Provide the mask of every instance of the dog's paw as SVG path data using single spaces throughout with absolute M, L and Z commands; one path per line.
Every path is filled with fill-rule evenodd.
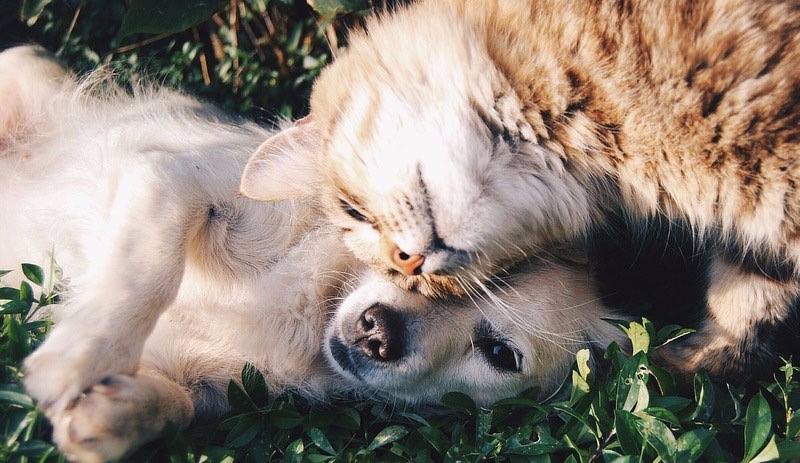
M 186 394 L 164 380 L 138 376 L 115 375 L 105 379 L 85 392 L 66 409 L 48 416 L 53 424 L 53 440 L 69 460 L 79 462 L 102 462 L 115 460 L 144 443 L 155 438 L 169 421 L 180 421 L 179 425 L 186 425 L 191 414 L 191 405 Z M 176 397 L 173 389 L 180 391 Z
M 119 345 L 120 340 L 86 335 L 84 330 L 70 330 L 70 326 L 60 326 L 55 329 L 44 343 L 25 360 L 24 365 L 25 376 L 24 381 L 26 390 L 38 403 L 41 409 L 52 414 L 68 408 L 82 393 L 108 376 L 115 374 L 133 374 L 137 367 L 138 355 L 126 346 Z M 74 333 L 83 333 L 77 337 Z

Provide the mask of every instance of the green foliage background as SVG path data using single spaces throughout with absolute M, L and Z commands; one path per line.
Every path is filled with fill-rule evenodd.
M 478 408 L 469 397 L 455 392 L 443 396 L 441 413 L 426 416 L 396 406 L 353 403 L 310 405 L 292 394 L 271 398 L 262 374 L 248 365 L 242 372 L 240 383 L 231 381 L 227 392 L 231 410 L 215 422 L 181 431 L 171 428 L 124 460 L 130 462 L 339 462 L 576 462 L 751 462 L 784 461 L 800 458 L 800 416 L 794 413 L 800 401 L 797 368 L 787 359 L 773 380 L 744 387 L 715 384 L 702 372 L 696 375 L 692 385 L 677 385 L 673 377 L 650 362 L 651 353 L 689 332 L 671 325 L 658 330 L 648 321 L 626 323 L 614 322 L 629 336 L 635 354 L 628 356 L 614 343 L 604 353 L 609 372 L 601 379 L 588 367 L 589 350 L 579 352 L 571 376 L 566 378 L 560 398 L 543 404 L 534 400 L 535 389 L 519 397 L 502 400 L 488 408 Z M 22 388 L 20 363 L 45 337 L 50 324 L 33 315 L 56 301 L 49 278 L 37 265 L 25 264 L 20 269 L 27 279 L 19 288 L 0 287 L 0 462 L 61 462 L 65 460 L 49 441 L 49 426 Z
M 442 399 L 444 414 L 425 416 L 392 406 L 345 403 L 313 407 L 293 395 L 272 399 L 259 372 L 246 368 L 240 385 L 231 382 L 228 393 L 232 410 L 216 422 L 183 431 L 167 428 L 162 438 L 138 450 L 128 461 L 211 462 L 247 462 L 410 461 L 609 462 L 774 461 L 800 458 L 800 418 L 794 413 L 800 403 L 797 369 L 788 358 L 773 380 L 743 387 L 715 384 L 700 372 L 691 384 L 680 384 L 648 360 L 653 351 L 686 332 L 674 326 L 657 329 L 646 321 L 619 325 L 631 339 L 635 354 L 627 357 L 615 344 L 605 354 L 609 373 L 601 379 L 588 368 L 585 351 L 578 356 L 572 375 L 565 380 L 562 400 L 539 404 L 530 395 L 505 400 L 488 409 L 477 408 L 469 397 L 451 393 Z M 88 71 L 100 65 L 113 65 L 122 75 L 174 86 L 260 120 L 304 116 L 312 81 L 345 42 L 347 28 L 356 27 L 372 10 L 393 7 L 392 1 L 337 0 L 239 0 L 188 2 L 173 0 L 0 0 L 0 48 L 33 41 L 44 45 L 75 70 Z M 28 279 L 18 288 L 0 287 L 0 462 L 52 462 L 64 460 L 49 442 L 49 427 L 20 385 L 20 361 L 43 340 L 50 325 L 32 314 L 58 300 L 52 294 L 52 276 L 44 276 L 38 266 L 27 264 L 19 269 Z M 36 299 L 37 286 L 44 295 Z
M 87 71 L 111 63 L 125 75 L 142 76 L 152 81 L 183 89 L 192 94 L 215 101 L 230 109 L 259 118 L 298 117 L 307 112 L 307 100 L 313 80 L 339 47 L 347 29 L 358 24 L 362 16 L 375 8 L 385 8 L 387 3 L 362 0 L 317 0 L 316 10 L 302 0 L 226 0 L 182 1 L 174 0 L 0 0 L 0 46 L 5 47 L 22 42 L 37 42 L 52 51 L 74 70 Z

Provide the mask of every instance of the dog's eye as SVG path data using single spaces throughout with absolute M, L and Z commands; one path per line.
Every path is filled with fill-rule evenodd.
M 498 335 L 488 322 L 483 321 L 475 328 L 475 345 L 490 365 L 503 372 L 508 372 L 514 373 L 522 371 L 522 354 Z
M 478 340 L 477 344 L 483 355 L 492 366 L 502 371 L 513 372 L 520 372 L 522 367 L 521 363 L 522 355 L 517 351 L 500 340 Z
M 369 219 L 348 202 L 340 198 L 340 206 L 344 212 L 354 219 L 361 222 L 369 222 Z

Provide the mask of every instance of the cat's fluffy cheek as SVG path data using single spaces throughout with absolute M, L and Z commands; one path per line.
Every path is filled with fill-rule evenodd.
M 380 235 L 378 231 L 369 226 L 351 226 L 343 231 L 342 238 L 345 245 L 357 258 L 373 267 L 383 270 L 387 265 L 380 256 Z

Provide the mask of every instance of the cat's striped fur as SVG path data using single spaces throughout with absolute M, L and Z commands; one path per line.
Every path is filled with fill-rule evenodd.
M 721 376 L 735 376 L 761 360 L 764 350 L 758 335 L 786 321 L 797 302 L 800 255 L 800 162 L 800 5 L 797 1 L 691 0 L 621 0 L 529 1 L 427 0 L 370 21 L 364 32 L 353 34 L 348 51 L 322 74 L 312 96 L 312 123 L 303 125 L 299 142 L 313 140 L 306 156 L 281 157 L 268 143 L 253 159 L 243 184 L 244 193 L 264 199 L 321 193 L 331 221 L 340 226 L 346 243 L 355 254 L 404 286 L 432 295 L 492 290 L 487 282 L 524 256 L 592 242 L 595 231 L 610 228 L 609 217 L 621 218 L 625 226 L 647 230 L 649 222 L 666 221 L 674 228 L 690 230 L 696 250 L 709 257 L 707 308 L 697 334 L 675 348 L 669 360 L 682 372 L 704 367 Z M 283 189 L 269 179 L 276 173 L 283 178 Z

